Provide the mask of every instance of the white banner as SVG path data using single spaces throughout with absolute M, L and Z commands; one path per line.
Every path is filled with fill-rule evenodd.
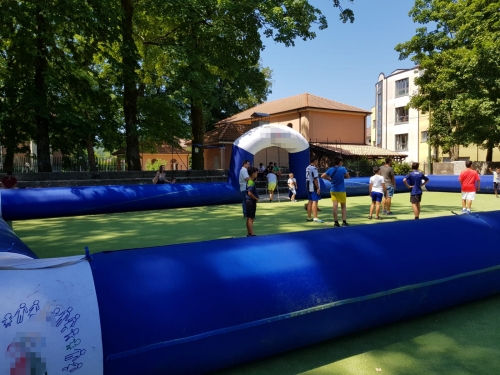
M 80 256 L 54 259 L 32 259 L 20 258 L 0 259 L 0 375 L 23 374 L 76 374 L 103 375 L 103 366 L 101 329 L 95 287 L 89 263 Z

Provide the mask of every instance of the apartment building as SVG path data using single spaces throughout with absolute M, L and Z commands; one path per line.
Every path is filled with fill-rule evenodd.
M 422 165 L 428 162 L 429 154 L 433 158 L 437 158 L 441 161 L 450 161 L 449 154 L 442 154 L 441 150 L 431 150 L 427 141 L 429 124 L 429 115 L 408 107 L 411 96 L 417 93 L 418 87 L 413 80 L 423 73 L 417 66 L 410 69 L 397 69 L 387 76 L 383 73 L 379 74 L 375 89 L 375 105 L 372 109 L 371 140 L 373 146 L 379 147 L 408 155 L 406 162 L 418 162 Z M 476 145 L 472 145 L 468 147 L 459 146 L 459 160 L 485 161 L 487 151 Z M 494 150 L 493 160 L 500 160 L 500 150 Z

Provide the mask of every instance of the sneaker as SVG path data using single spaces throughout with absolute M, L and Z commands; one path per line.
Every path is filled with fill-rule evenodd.
M 311 218 L 307 218 L 307 220 L 305 221 L 309 222 L 313 222 L 313 219 Z
M 322 220 L 318 218 L 314 218 L 313 221 L 319 223 L 324 223 L 324 220 Z
M 368 218 L 369 219 L 371 220 L 372 219 L 372 215 L 369 215 Z
M 467 211 L 464 207 L 462 210 L 462 214 L 467 214 Z
M 379 216 L 378 216 L 374 218 L 376 219 L 374 220 L 384 220 Z
M 247 237 L 257 236 L 254 234 L 247 234 L 246 238 Z
M 340 223 L 339 225 L 338 221 L 334 222 L 334 225 L 332 226 L 336 227 L 340 227 Z
M 467 210 L 466 213 L 470 215 L 471 214 L 472 214 L 471 210 Z
M 395 215 L 391 212 L 393 211 L 389 211 L 389 212 L 384 213 L 387 215 Z
M 347 222 L 343 222 L 342 225 L 342 227 L 346 227 L 350 226 Z
M 384 214 L 388 214 L 388 213 L 385 209 L 381 212 Z

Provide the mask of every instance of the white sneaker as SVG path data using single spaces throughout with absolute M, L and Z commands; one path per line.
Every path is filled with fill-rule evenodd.
M 312 221 L 319 223 L 324 223 L 324 220 L 322 220 L 318 218 L 314 218 L 314 220 Z

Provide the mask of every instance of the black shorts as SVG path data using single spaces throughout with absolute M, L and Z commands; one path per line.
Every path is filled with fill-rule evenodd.
M 249 218 L 254 219 L 256 214 L 256 210 L 257 202 L 254 200 L 252 199 L 248 200 L 247 198 L 246 203 L 246 217 Z
M 416 204 L 421 202 L 422 196 L 422 194 L 417 194 L 419 195 L 411 195 L 410 197 L 410 201 L 412 204 Z
M 498 188 L 500 184 L 500 183 L 494 182 L 493 185 L 495 190 L 498 189 Z

